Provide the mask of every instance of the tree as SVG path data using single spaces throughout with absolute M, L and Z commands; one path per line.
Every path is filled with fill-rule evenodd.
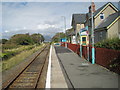
M 2 39 L 1 38 L 0 43 L 4 44 L 9 40 L 5 39 Z
M 34 43 L 33 40 L 29 34 L 15 34 L 17 35 L 13 35 L 8 42 L 9 43 L 13 43 L 19 45 L 29 45 Z
M 65 33 L 61 32 L 62 33 L 56 33 L 52 38 L 52 42 L 59 42 L 61 40 L 59 39 L 65 38 Z
M 39 34 L 35 34 L 29 35 L 29 33 L 25 33 L 27 34 L 17 34 L 12 36 L 6 43 L 7 45 L 11 44 L 18 45 L 25 45 L 38 44 L 42 43 L 44 40 L 44 39 L 43 35 Z
M 38 33 L 39 34 L 32 34 L 31 37 L 33 39 L 34 43 L 39 44 L 43 42 L 44 40 L 44 39 L 43 35 L 42 35 Z

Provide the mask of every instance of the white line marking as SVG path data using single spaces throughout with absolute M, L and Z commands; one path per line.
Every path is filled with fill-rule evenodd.
M 52 44 L 50 48 L 49 59 L 48 68 L 47 73 L 46 86 L 45 85 L 46 90 L 48 90 L 48 87 L 50 90 L 51 86 L 51 58 L 52 48 Z

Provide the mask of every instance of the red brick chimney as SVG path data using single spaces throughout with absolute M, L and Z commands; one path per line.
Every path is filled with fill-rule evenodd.
M 90 5 L 89 8 L 89 13 L 91 13 L 91 7 L 92 6 L 93 13 L 94 11 L 95 13 L 95 5 L 93 1 L 92 4 L 93 5 Z

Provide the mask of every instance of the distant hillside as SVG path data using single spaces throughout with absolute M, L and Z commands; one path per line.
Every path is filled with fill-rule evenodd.
M 45 42 L 47 42 L 51 41 L 51 36 L 45 35 L 44 34 Z

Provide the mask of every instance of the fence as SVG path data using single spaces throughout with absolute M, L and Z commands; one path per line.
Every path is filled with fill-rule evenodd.
M 95 54 L 96 58 L 96 63 L 105 67 L 119 74 L 120 74 L 120 51 L 114 50 L 103 48 L 96 48 L 96 56 Z
M 119 74 L 120 74 L 120 51 L 114 50 L 103 48 L 95 48 L 95 63 L 105 67 Z M 75 44 L 67 43 L 67 47 L 79 55 L 80 53 L 80 45 Z M 82 55 L 86 60 L 88 57 L 88 48 L 87 50 L 88 47 L 86 46 L 82 46 Z M 91 50 L 92 52 L 92 48 L 93 47 L 89 46 L 89 61 L 92 62 L 92 55 Z M 65 46 L 65 44 L 61 45 L 64 46 Z
M 61 42 L 61 46 L 65 47 L 65 43 L 63 42 Z
M 67 43 L 67 47 L 79 55 L 80 53 L 80 45 L 75 44 Z

